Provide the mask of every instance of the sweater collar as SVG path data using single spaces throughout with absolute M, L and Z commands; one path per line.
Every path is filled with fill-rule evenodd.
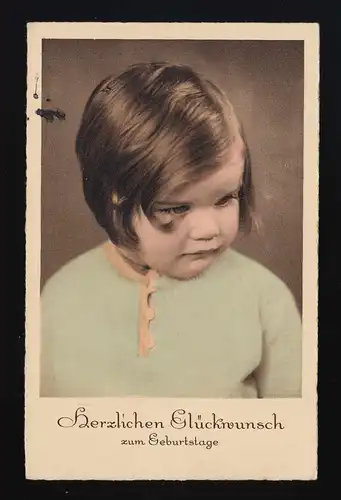
M 123 255 L 116 245 L 115 245 L 110 241 L 108 241 L 103 244 L 103 249 L 107 260 L 117 271 L 120 275 L 128 279 L 142 283 L 146 284 L 149 282 L 151 277 L 157 278 L 159 276 L 157 272 L 148 268 L 144 267 L 139 267 L 132 265 L 134 264 L 130 259 Z

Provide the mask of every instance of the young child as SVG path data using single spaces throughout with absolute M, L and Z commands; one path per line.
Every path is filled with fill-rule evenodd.
M 116 78 L 108 77 L 95 88 L 86 105 L 76 140 L 76 150 L 82 173 L 85 198 L 94 215 L 109 237 L 108 241 L 69 262 L 47 282 L 42 294 L 42 350 L 41 395 L 66 397 L 127 396 L 229 398 L 301 397 L 301 321 L 292 294 L 279 278 L 259 264 L 230 248 L 239 232 L 248 232 L 252 226 L 253 208 L 253 192 L 250 157 L 245 137 L 229 101 L 214 84 L 195 73 L 191 68 L 163 63 L 135 64 Z

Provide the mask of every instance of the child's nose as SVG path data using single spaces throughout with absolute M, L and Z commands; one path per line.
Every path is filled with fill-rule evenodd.
M 198 210 L 190 214 L 189 227 L 189 235 L 191 239 L 198 240 L 209 240 L 219 235 L 219 225 L 217 221 L 213 210 Z

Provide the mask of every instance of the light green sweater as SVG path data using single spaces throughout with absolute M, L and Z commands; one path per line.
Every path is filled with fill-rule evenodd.
M 52 397 L 92 397 L 125 396 L 229 398 L 301 397 L 301 321 L 292 294 L 279 278 L 256 262 L 230 249 L 200 278 L 188 281 L 179 281 L 164 277 L 158 279 L 157 290 L 151 297 L 157 314 L 151 324 L 151 331 L 156 345 L 146 358 L 138 355 L 138 314 L 139 284 L 120 276 L 106 258 L 102 247 L 96 247 L 68 263 L 47 282 L 42 294 L 42 320 L 41 395 Z

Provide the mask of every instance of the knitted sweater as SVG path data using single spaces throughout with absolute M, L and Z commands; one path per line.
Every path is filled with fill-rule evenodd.
M 301 320 L 292 294 L 281 280 L 263 266 L 230 248 L 200 277 L 185 282 L 157 275 L 153 294 L 149 296 L 153 312 L 149 317 L 150 345 L 145 356 L 139 349 L 139 301 L 141 297 L 141 284 L 127 276 L 123 276 L 107 258 L 102 245 L 70 261 L 48 281 L 42 292 L 41 337 L 41 396 L 56 397 L 99 397 L 122 396 L 220 398 L 276 398 L 301 396 Z

